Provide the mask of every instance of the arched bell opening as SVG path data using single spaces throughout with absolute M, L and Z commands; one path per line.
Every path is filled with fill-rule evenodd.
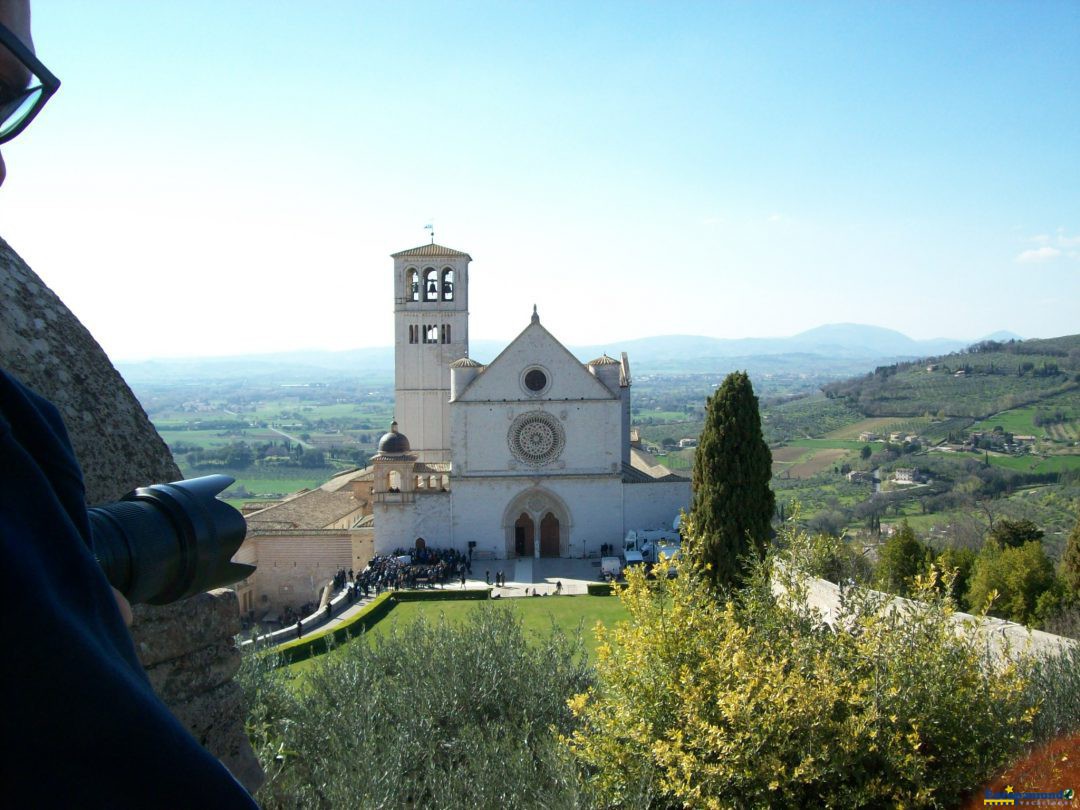
M 410 268 L 406 270 L 406 289 L 405 287 L 406 296 L 412 301 L 420 301 L 420 278 L 418 270 L 414 268 Z
M 425 291 L 424 300 L 428 302 L 434 302 L 439 300 L 439 272 L 433 268 L 425 268 L 425 274 L 424 287 Z

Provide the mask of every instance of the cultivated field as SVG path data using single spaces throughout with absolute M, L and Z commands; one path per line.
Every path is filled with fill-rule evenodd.
M 933 420 L 928 417 L 871 417 L 835 430 L 824 436 L 829 439 L 840 439 L 857 440 L 860 433 L 869 432 L 887 438 L 889 433 L 896 432 L 917 434 L 924 430 Z
M 788 478 L 808 479 L 847 461 L 854 461 L 858 456 L 858 452 L 864 446 L 861 442 L 838 439 L 796 439 L 783 446 L 772 448 L 773 466 L 773 475 Z
M 821 449 L 813 453 L 811 458 L 793 465 L 787 471 L 791 477 L 800 478 L 807 478 L 836 466 L 840 461 L 848 455 L 849 451 L 842 449 Z

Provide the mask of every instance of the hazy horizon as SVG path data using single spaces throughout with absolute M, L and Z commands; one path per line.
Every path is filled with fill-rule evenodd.
M 393 340 L 380 343 L 329 348 L 318 346 L 301 346 L 289 349 L 248 352 L 194 355 L 187 354 L 110 357 L 114 362 L 129 363 L 175 360 L 209 360 L 309 352 L 337 352 L 391 350 L 395 348 Z M 680 338 L 741 341 L 745 338 L 717 338 L 712 336 L 673 332 L 643 335 L 590 343 L 570 343 L 559 341 L 571 348 L 609 346 L 616 352 L 619 346 L 652 339 Z M 874 329 L 886 329 L 872 324 L 822 324 L 808 330 L 790 335 L 770 335 L 744 336 L 748 340 L 788 340 L 816 329 L 840 326 Z M 942 336 L 926 339 L 915 339 L 919 344 L 940 341 L 948 341 L 969 344 L 1009 330 L 996 330 L 986 335 L 966 337 Z M 497 337 L 482 337 L 470 336 L 470 345 L 493 344 L 499 347 L 507 345 L 515 338 L 517 334 Z M 1038 339 L 1030 336 L 1017 336 L 1020 340 Z M 908 337 L 898 330 L 889 330 Z M 1047 335 L 1051 338 L 1062 335 Z
M 535 302 L 548 329 L 566 345 L 614 344 L 612 336 L 682 334 L 728 339 L 793 335 L 827 323 L 873 323 L 913 337 L 971 340 L 1003 329 L 1038 338 L 1080 332 L 1080 104 L 1080 4 L 1073 2 L 954 4 L 786 3 L 356 3 L 83 3 L 55 0 L 34 5 L 36 52 L 64 84 L 26 133 L 3 148 L 9 175 L 0 195 L 0 234 L 60 296 L 114 358 L 197 357 L 391 345 L 393 337 L 392 253 L 425 243 L 432 222 L 436 242 L 471 253 L 470 335 L 507 342 L 526 325 Z

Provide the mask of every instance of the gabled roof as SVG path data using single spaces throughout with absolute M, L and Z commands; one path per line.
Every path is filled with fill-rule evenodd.
M 579 360 L 541 324 L 534 310 L 530 324 L 504 348 L 464 390 L 459 393 L 455 401 L 488 401 L 477 397 L 477 389 L 494 383 L 504 372 L 504 365 L 509 362 L 508 358 L 513 355 L 519 343 L 525 341 L 528 336 L 538 334 L 563 361 L 584 388 L 588 390 L 590 399 L 617 399 L 618 395 L 607 388 L 607 386 L 586 370 Z M 511 375 L 516 379 L 518 372 L 514 371 Z M 566 384 L 566 380 L 562 380 L 560 387 Z M 548 360 L 555 361 L 554 355 Z
M 629 484 L 643 484 L 663 482 L 689 482 L 688 478 L 675 474 L 662 465 L 658 465 L 647 472 L 629 464 L 622 464 L 622 482 Z
M 652 455 L 644 452 L 638 448 L 631 447 L 630 455 L 631 461 L 630 465 L 623 464 L 623 481 L 627 483 L 639 483 L 661 481 L 689 481 L 690 479 L 672 472 L 669 468 L 661 464 L 657 464 Z
M 349 488 L 331 492 L 320 488 L 308 491 L 246 516 L 247 525 L 254 533 L 261 529 L 322 529 L 362 508 L 365 504 L 355 498 Z
M 434 243 L 427 244 L 392 254 L 391 258 L 434 258 L 438 257 L 447 258 L 464 258 L 472 262 L 471 256 L 466 253 Z
M 451 462 L 419 462 L 414 465 L 414 472 L 421 474 L 447 474 L 451 472 Z

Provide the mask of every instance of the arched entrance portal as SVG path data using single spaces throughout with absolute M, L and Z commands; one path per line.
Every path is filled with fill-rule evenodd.
M 541 521 L 540 526 L 540 555 L 543 557 L 560 557 L 560 525 L 558 520 L 553 513 L 547 512 Z
M 503 513 L 503 524 L 506 538 L 505 553 L 507 558 L 534 557 L 568 557 L 572 555 L 573 521 L 565 502 L 553 492 L 545 488 L 535 486 L 520 492 L 509 501 Z
M 516 521 L 514 527 L 514 549 L 515 555 L 519 557 L 532 556 L 534 539 L 534 524 L 532 519 L 527 513 L 522 512 Z

